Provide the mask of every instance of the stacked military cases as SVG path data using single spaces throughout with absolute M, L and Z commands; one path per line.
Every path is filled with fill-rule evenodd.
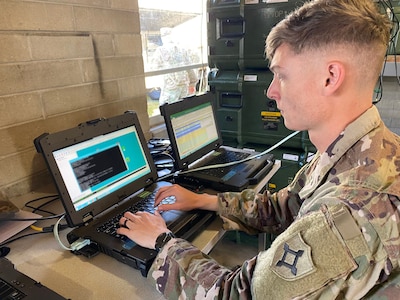
M 265 40 L 271 28 L 299 5 L 302 1 L 288 0 L 209 0 L 207 5 L 208 13 L 208 61 L 211 71 L 208 78 L 210 90 L 214 95 L 218 123 L 225 144 L 234 146 L 249 147 L 261 151 L 278 142 L 292 132 L 285 127 L 282 117 L 273 100 L 267 98 L 265 93 L 273 77 L 264 54 Z M 270 182 L 270 189 L 275 190 L 286 186 L 307 158 L 315 149 L 309 141 L 306 131 L 297 135 L 273 152 L 276 158 L 282 160 L 282 167 Z

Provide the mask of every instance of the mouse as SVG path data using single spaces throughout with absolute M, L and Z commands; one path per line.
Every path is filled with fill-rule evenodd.
M 5 246 L 1 246 L 3 247 L 0 247 L 0 257 L 4 257 L 7 256 L 10 251 L 10 248 Z

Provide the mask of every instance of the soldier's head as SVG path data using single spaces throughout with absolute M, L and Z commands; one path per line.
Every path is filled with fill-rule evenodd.
M 390 35 L 390 23 L 387 16 L 380 13 L 372 0 L 316 0 L 307 3 L 289 15 L 272 29 L 266 40 L 266 54 L 274 77 L 267 90 L 267 97 L 275 100 L 284 118 L 286 127 L 293 130 L 307 130 L 313 143 L 320 151 L 324 151 L 345 127 L 371 107 L 375 87 L 381 71 Z
M 351 50 L 357 54 L 356 58 L 360 59 L 360 63 L 364 62 L 369 71 L 368 74 L 373 73 L 376 77 L 380 73 L 384 56 L 389 42 L 391 24 L 387 15 L 379 12 L 377 4 L 370 0 L 317 0 L 313 1 L 309 1 L 289 15 L 272 29 L 266 41 L 266 55 L 270 62 L 276 50 L 280 45 L 285 44 L 289 45 L 293 52 L 297 54 L 307 50 L 313 50 L 326 51 L 342 47 Z

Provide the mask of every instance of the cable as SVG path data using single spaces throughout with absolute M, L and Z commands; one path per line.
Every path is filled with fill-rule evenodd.
M 57 214 L 59 215 L 47 216 L 49 217 L 33 218 L 9 218 L 1 219 L 1 221 L 35 221 L 48 220 L 58 218 L 64 214 Z
M 188 170 L 182 171 L 178 171 L 173 174 L 173 176 L 176 176 L 180 174 L 185 174 L 193 172 L 202 170 L 209 169 L 224 167 L 233 165 L 245 162 L 246 161 L 256 158 L 258 158 L 270 152 L 278 147 L 299 133 L 301 131 L 295 131 L 271 147 L 262 152 L 255 155 L 250 156 L 244 159 L 232 162 L 220 164 L 216 164 L 202 167 L 195 168 Z
M 57 221 L 53 228 L 53 233 L 55 238 L 61 247 L 62 248 L 65 250 L 73 251 L 77 251 L 90 244 L 91 243 L 89 239 L 86 239 L 80 238 L 72 243 L 71 246 L 72 247 L 65 246 L 62 242 L 59 235 L 59 228 L 61 220 L 64 219 L 65 215 L 63 214 Z
M 55 225 L 48 226 L 44 227 L 39 227 L 35 225 L 31 225 L 30 228 L 33 230 L 41 232 L 53 232 L 54 228 Z M 69 227 L 67 224 L 61 224 L 60 226 L 59 224 L 59 229 L 63 230 Z
M 59 236 L 59 229 L 58 231 L 59 223 L 60 223 L 63 218 L 64 220 L 65 214 L 63 214 L 57 221 L 53 228 L 53 233 L 55 238 L 61 247 L 62 248 L 65 250 L 73 250 L 73 249 L 64 245 L 61 240 Z
M 51 215 L 55 215 L 55 213 L 42 209 L 42 207 L 43 207 L 59 199 L 59 197 L 57 196 L 52 199 L 49 200 L 42 204 L 37 207 L 34 207 L 26 204 L 25 206 L 32 209 L 33 214 L 34 213 L 38 211 L 44 212 L 49 214 Z
M 49 233 L 47 232 L 42 231 L 40 232 L 35 232 L 23 235 L 18 236 L 13 238 L 8 239 L 2 243 L 1 242 L 0 247 L 5 246 L 3 245 L 9 244 L 20 239 L 30 236 L 40 234 Z
M 53 195 L 45 196 L 34 199 L 27 202 L 26 202 L 24 206 L 28 208 L 32 209 L 32 212 L 40 211 L 51 215 L 55 215 L 55 213 L 45 210 L 44 210 L 41 208 L 49 204 L 58 199 L 59 199 L 59 195 L 55 194 Z M 49 198 L 53 198 L 48 201 L 38 206 L 39 207 L 30 206 L 31 203 L 39 201 L 44 199 L 48 199 Z
M 42 227 L 34 226 L 36 225 L 31 225 L 30 227 L 31 229 L 39 232 L 43 232 L 44 231 Z

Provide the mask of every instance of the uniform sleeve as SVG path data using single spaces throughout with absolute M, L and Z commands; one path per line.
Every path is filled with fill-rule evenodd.
M 381 272 L 386 260 L 384 253 L 378 253 L 374 260 L 360 230 L 348 213 L 341 205 L 332 209 L 326 209 L 312 213 L 295 221 L 286 231 L 277 237 L 270 248 L 244 263 L 241 267 L 234 270 L 229 269 L 220 265 L 214 260 L 183 239 L 171 239 L 158 255 L 149 272 L 149 280 L 153 281 L 158 291 L 168 299 L 315 299 L 336 299 L 340 297 L 347 299 L 360 299 L 377 281 L 377 277 Z
M 218 194 L 219 214 L 223 221 L 225 230 L 240 230 L 252 234 L 260 232 L 267 232 L 275 234 L 279 234 L 285 230 L 294 220 L 301 206 L 301 201 L 297 195 L 291 193 L 286 188 L 272 194 L 268 190 L 262 194 L 255 193 L 254 190 L 248 189 L 238 193 L 228 192 Z
M 148 278 L 153 282 L 157 289 L 161 293 L 168 299 L 176 299 L 180 298 L 187 299 L 252 299 L 251 284 L 253 274 L 257 261 L 257 257 L 247 261 L 239 268 L 232 270 L 220 265 L 214 260 L 186 241 L 181 239 L 172 239 L 162 250 L 158 255 L 149 272 Z M 300 201 L 289 197 L 285 189 L 271 196 L 268 192 L 261 194 L 257 194 L 251 189 L 238 193 L 229 193 L 219 194 L 219 213 L 223 220 L 225 229 L 238 229 L 253 233 L 258 231 L 281 232 L 291 224 L 300 206 Z
M 232 270 L 220 265 L 214 260 L 183 239 L 173 239 L 166 245 L 158 255 L 149 272 L 148 278 L 155 285 L 157 290 L 161 293 L 168 299 L 251 299 L 251 277 L 255 266 L 256 258 L 245 262 L 242 267 Z

